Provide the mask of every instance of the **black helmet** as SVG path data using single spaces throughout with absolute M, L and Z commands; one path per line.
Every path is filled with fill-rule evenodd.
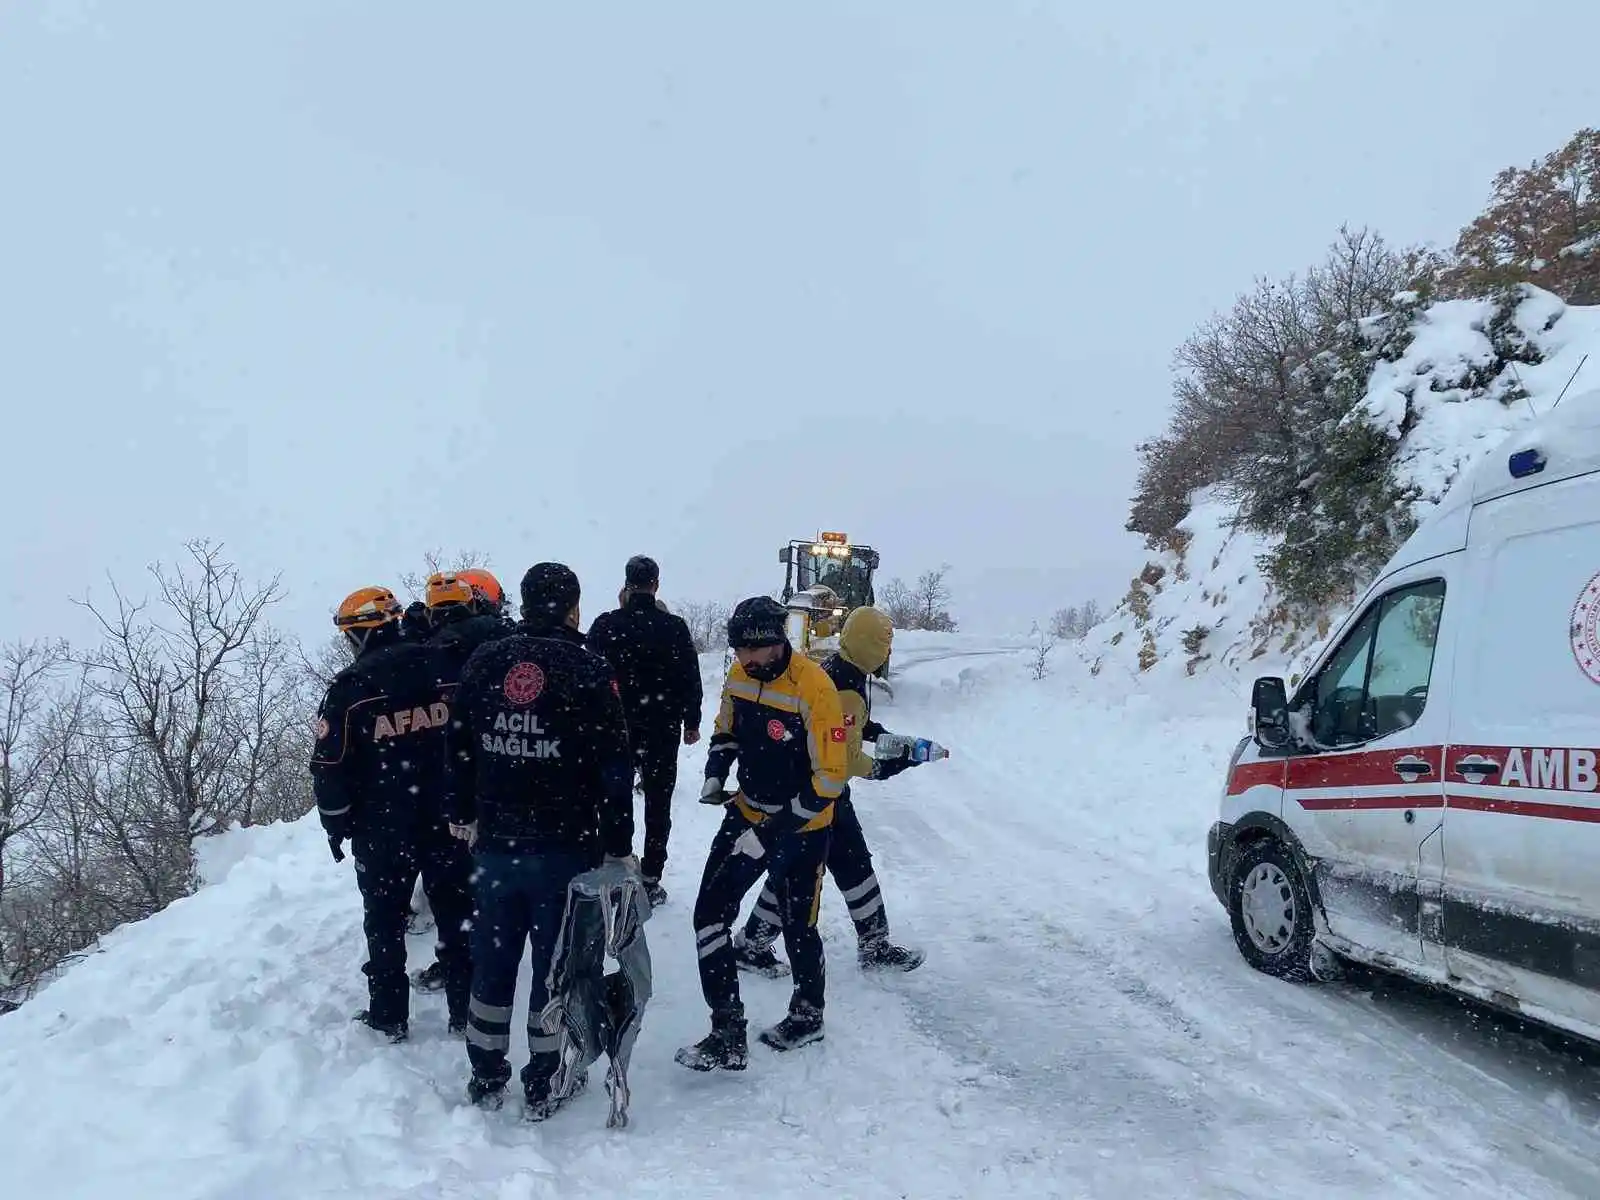
M 786 629 L 787 611 L 782 604 L 767 596 L 757 596 L 739 602 L 728 623 L 728 644 L 734 648 L 753 648 L 783 644 L 788 641 Z

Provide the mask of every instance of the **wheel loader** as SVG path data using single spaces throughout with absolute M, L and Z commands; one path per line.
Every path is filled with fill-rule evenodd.
M 787 567 L 781 598 L 789 612 L 789 634 L 791 643 L 811 658 L 819 662 L 838 650 L 838 636 L 845 620 L 854 608 L 876 604 L 873 576 L 880 563 L 879 552 L 868 546 L 851 543 L 846 533 L 821 532 L 816 539 L 794 540 L 779 551 L 779 560 Z M 875 673 L 874 683 L 887 692 L 891 690 L 887 682 L 888 663 Z

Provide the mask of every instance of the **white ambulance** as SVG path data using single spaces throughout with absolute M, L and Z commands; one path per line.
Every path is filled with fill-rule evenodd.
M 1303 979 L 1342 957 L 1408 975 L 1586 1037 L 1600 1040 L 1600 546 L 1600 396 L 1600 391 L 1570 397 L 1511 436 L 1470 469 L 1393 558 L 1290 695 L 1278 677 L 1255 681 L 1251 730 L 1234 755 L 1208 854 L 1212 888 L 1229 912 L 1236 943 L 1248 963 L 1273 975 Z

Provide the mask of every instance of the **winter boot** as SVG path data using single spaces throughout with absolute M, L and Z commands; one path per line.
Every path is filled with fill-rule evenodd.
M 469 1081 L 467 1088 L 468 1102 L 478 1107 L 492 1111 L 498 1110 L 504 1105 L 505 1080 L 489 1081 L 483 1080 L 474 1075 Z
M 747 1068 L 748 1056 L 745 1019 L 713 1013 L 712 1032 L 693 1046 L 679 1049 L 675 1055 L 675 1062 L 696 1071 L 727 1070 L 743 1070 Z
M 788 964 L 777 958 L 770 944 L 760 944 L 749 941 L 742 930 L 733 935 L 732 944 L 736 966 L 740 969 L 763 975 L 769 978 L 781 978 L 790 975 L 790 968 Z
M 823 1039 L 824 1035 L 822 1010 L 802 1001 L 794 1001 L 788 1016 L 778 1023 L 760 1034 L 760 1042 L 778 1051 L 788 1051 Z
M 389 1022 L 375 1021 L 369 1009 L 363 1009 L 356 1013 L 353 1019 L 383 1035 L 392 1043 L 398 1043 L 406 1041 L 408 1037 L 408 1023 L 405 1019 Z
M 587 1072 L 583 1071 L 575 1076 L 569 1092 L 561 1097 L 550 1094 L 547 1082 L 543 1088 L 525 1088 L 523 1118 L 529 1122 L 539 1122 L 547 1119 L 572 1100 L 584 1092 L 587 1085 Z
M 858 964 L 863 971 L 897 971 L 908 972 L 914 970 L 923 963 L 925 956 L 924 951 L 898 946 L 883 936 L 860 942 L 858 948 Z
M 446 984 L 446 971 L 443 963 L 437 960 L 432 964 L 411 974 L 413 988 L 419 992 L 437 992 L 443 990 Z
M 646 895 L 652 909 L 662 906 L 666 903 L 668 894 L 660 884 L 659 879 L 644 878 L 643 881 Z

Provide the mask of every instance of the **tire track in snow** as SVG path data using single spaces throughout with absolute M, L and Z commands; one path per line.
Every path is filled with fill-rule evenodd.
M 1290 1181 L 1303 1194 L 1575 1196 L 1593 1194 L 1594 1130 L 1551 1125 L 1549 1106 L 1515 1087 L 1488 1087 L 1472 1065 L 1418 1039 L 1403 1023 L 1375 1022 L 1346 989 L 1293 987 L 1251 972 L 1238 957 L 1204 877 L 1204 831 L 1220 772 L 1238 734 L 1214 717 L 1156 719 L 1146 700 L 1119 712 L 1013 680 L 1008 691 L 980 686 L 970 711 L 923 711 L 938 693 L 908 689 L 895 721 L 954 745 L 957 757 L 859 803 L 898 929 L 933 942 L 928 963 L 902 988 L 915 1025 L 949 1052 L 1001 1077 L 1014 1104 L 1070 1129 L 1063 1152 L 1082 1161 L 1096 1188 L 1139 1179 L 1204 1187 L 1213 1194 L 1277 1196 Z

